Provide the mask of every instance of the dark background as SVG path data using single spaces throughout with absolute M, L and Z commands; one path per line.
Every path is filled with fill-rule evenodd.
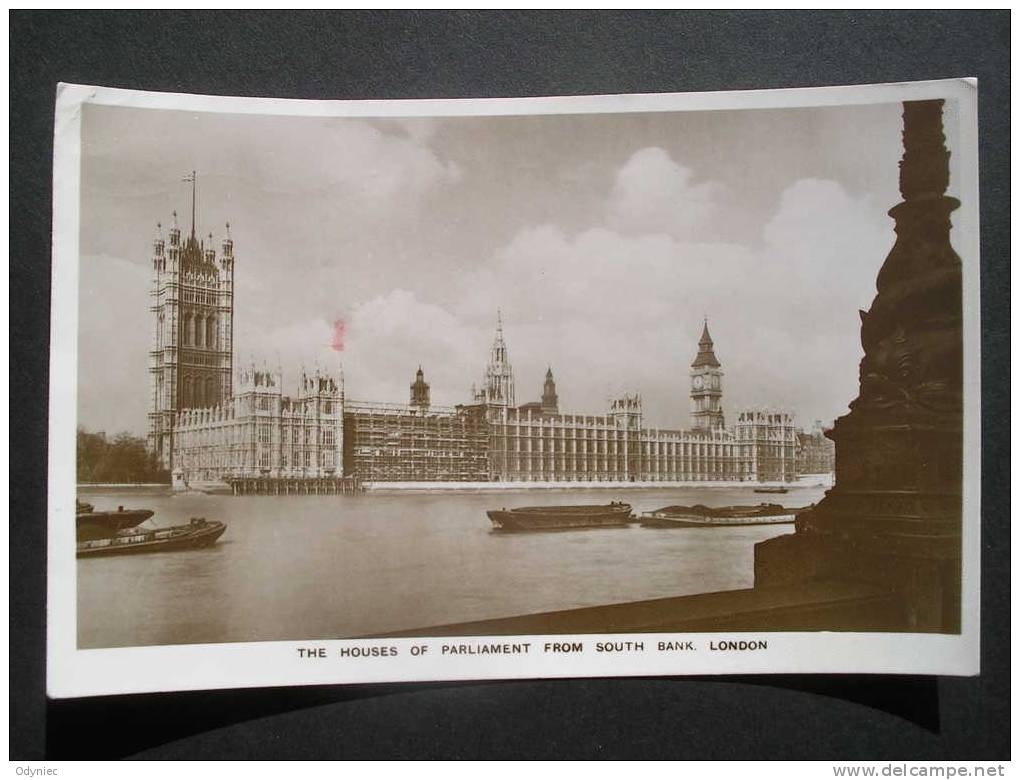
M 1009 757 L 1009 191 L 1010 15 L 1005 12 L 428 12 L 300 13 L 10 12 L 10 345 L 11 349 L 10 752 L 11 759 L 147 757 L 158 758 L 611 758 L 1005 759 Z M 45 699 L 45 561 L 50 209 L 54 93 L 57 81 L 139 89 L 235 95 L 314 98 L 490 97 L 776 88 L 968 77 L 980 80 L 983 488 L 982 675 L 976 678 L 809 676 L 542 681 L 297 688 L 112 697 L 52 702 Z

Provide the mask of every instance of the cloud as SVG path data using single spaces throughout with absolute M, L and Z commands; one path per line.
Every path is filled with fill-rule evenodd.
M 855 323 L 849 330 L 856 334 L 859 328 L 857 308 L 867 308 L 875 293 L 875 278 L 894 241 L 891 218 L 868 196 L 852 197 L 838 182 L 815 179 L 803 179 L 792 183 L 781 193 L 776 211 L 763 230 L 763 265 L 773 274 L 783 273 L 794 285 L 803 310 L 819 318 L 845 317 Z
M 310 118 L 298 122 L 284 117 L 201 114 L 166 118 L 166 112 L 138 112 L 91 106 L 85 111 L 81 248 L 85 253 L 145 258 L 157 220 L 167 226 L 175 209 L 185 232 L 190 228 L 190 185 L 180 182 L 183 174 L 197 169 L 197 231 L 204 236 L 210 229 L 219 240 L 225 221 L 231 221 L 240 265 L 247 273 L 238 283 L 277 287 L 300 266 L 303 272 L 354 260 L 370 268 L 375 264 L 394 263 L 425 207 L 462 179 L 458 163 L 441 157 L 432 146 L 427 132 L 412 137 L 398 123 L 376 124 L 353 120 Z
M 607 203 L 607 217 L 609 226 L 620 232 L 628 234 L 650 234 L 663 233 L 681 240 L 689 240 L 706 233 L 706 229 L 717 214 L 722 186 L 710 181 L 695 183 L 693 172 L 672 159 L 664 149 L 657 147 L 647 147 L 635 152 L 618 171 Z
M 253 359 L 283 366 L 286 392 L 294 392 L 300 367 L 317 364 L 331 371 L 345 365 L 350 398 L 403 402 L 417 365 L 423 365 L 437 405 L 467 402 L 469 385 L 482 379 L 497 308 L 502 308 L 520 402 L 538 399 L 546 366 L 553 366 L 563 408 L 591 414 L 603 411 L 609 398 L 623 392 L 642 391 L 649 424 L 680 428 L 687 425 L 689 373 L 702 318 L 707 314 L 726 375 L 724 403 L 729 414 L 749 404 L 789 406 L 806 425 L 816 417 L 832 419 L 856 393 L 856 365 L 860 356 L 857 309 L 869 306 L 877 270 L 892 244 L 892 232 L 875 229 L 886 217 L 865 197 L 853 198 L 836 182 L 804 178 L 782 191 L 757 247 L 683 240 L 665 232 L 628 233 L 600 225 L 573 232 L 548 224 L 523 228 L 475 269 L 448 278 L 443 302 L 400 287 L 353 302 L 340 301 L 346 275 L 336 268 L 303 277 L 305 292 L 297 297 L 278 294 L 296 284 L 290 265 L 280 265 L 279 274 L 239 285 L 236 366 Z M 149 275 L 143 266 L 103 255 L 82 260 L 81 358 L 85 377 L 104 373 L 140 390 L 124 403 L 109 404 L 93 381 L 80 384 L 80 408 L 93 427 L 137 429 L 147 406 L 145 363 L 149 332 L 137 328 L 110 339 L 146 295 Z M 346 345 L 341 354 L 330 348 L 335 319 L 346 323 Z
M 306 118 L 296 125 L 293 119 L 268 115 L 184 114 L 176 121 L 167 123 L 164 111 L 143 112 L 88 106 L 85 114 L 86 187 L 119 196 L 140 196 L 164 191 L 192 168 L 199 171 L 199 188 L 203 191 L 225 177 L 235 181 L 230 191 L 244 191 L 237 181 L 264 194 L 354 192 L 360 202 L 419 194 L 439 184 L 457 180 L 461 173 L 455 162 L 441 160 L 430 145 L 433 130 L 428 124 L 410 133 L 411 123 L 378 123 L 336 118 Z M 153 147 L 161 150 L 157 159 L 152 156 Z M 190 119 L 182 130 L 179 119 Z
M 150 276 L 146 267 L 120 258 L 103 255 L 85 255 L 81 258 L 79 274 L 78 369 L 77 397 L 79 421 L 89 429 L 111 433 L 128 431 L 144 436 L 149 403 L 148 351 L 150 344 L 150 327 L 131 327 L 124 324 L 137 322 L 148 314 Z
M 479 271 L 461 280 L 465 319 L 479 322 L 497 307 L 503 307 L 511 357 L 517 371 L 520 401 L 536 396 L 546 363 L 553 364 L 564 403 L 586 412 L 602 410 L 608 395 L 641 389 L 649 419 L 656 425 L 679 427 L 687 425 L 688 367 L 694 354 L 702 317 L 707 315 L 726 374 L 725 399 L 729 414 L 748 404 L 790 407 L 807 424 L 816 417 L 832 420 L 856 394 L 856 367 L 860 356 L 858 308 L 867 308 L 874 291 L 874 276 L 891 246 L 892 232 L 880 230 L 884 216 L 867 197 L 853 198 L 836 182 L 810 179 L 793 182 L 782 193 L 756 247 L 685 240 L 661 232 L 633 234 L 598 226 L 572 234 L 550 224 L 523 229 Z
M 431 385 L 433 404 L 448 405 L 466 402 L 472 376 L 466 368 L 476 362 L 483 364 L 486 334 L 439 305 L 420 300 L 414 293 L 401 289 L 374 298 L 356 307 L 348 329 L 348 348 L 345 353 L 353 396 L 365 400 L 406 401 L 409 385 L 418 366 L 422 366 Z
M 293 392 L 301 368 L 316 365 L 332 372 L 344 366 L 349 398 L 397 403 L 405 401 L 416 369 L 421 364 L 432 387 L 432 402 L 438 405 L 451 405 L 468 401 L 468 392 L 473 376 L 464 368 L 477 362 L 480 374 L 484 364 L 486 334 L 439 305 L 419 300 L 414 293 L 401 289 L 395 290 L 373 298 L 336 317 L 344 323 L 344 350 L 336 351 L 332 347 L 335 320 L 330 317 L 312 317 L 269 328 L 258 322 L 245 328 L 238 341 L 246 345 L 234 363 L 244 363 L 253 356 L 256 363 L 265 361 L 274 366 L 279 363 L 284 373 L 284 392 Z M 257 349 L 248 350 L 247 345 L 255 345 Z
M 148 250 L 155 221 L 187 208 L 190 193 L 179 177 L 192 168 L 199 170 L 199 230 L 203 233 L 231 220 L 236 252 L 236 360 L 282 363 L 287 391 L 293 393 L 300 365 L 346 366 L 350 397 L 402 403 L 419 362 L 439 404 L 459 403 L 484 372 L 497 308 L 502 308 L 520 402 L 538 399 L 546 366 L 552 364 L 564 409 L 600 413 L 613 393 L 641 390 L 650 424 L 675 427 L 687 425 L 688 369 L 706 313 L 726 372 L 724 401 L 729 414 L 744 403 L 789 404 L 804 422 L 838 415 L 856 392 L 859 309 L 869 306 L 878 269 L 893 240 L 885 191 L 895 192 L 895 170 L 879 181 L 871 174 L 854 179 L 829 165 L 831 146 L 787 149 L 774 158 L 744 152 L 718 161 L 718 139 L 669 144 L 663 134 L 623 135 L 596 119 L 569 123 L 557 136 L 500 120 L 351 120 L 186 114 L 88 107 L 83 168 L 81 366 L 80 410 L 92 428 L 144 430 L 147 407 Z M 839 159 L 858 172 L 859 129 L 853 130 Z M 347 325 L 346 350 L 338 354 L 329 348 L 335 319 Z M 711 181 L 683 163 L 713 159 Z M 777 179 L 793 158 L 803 179 Z
M 493 257 L 486 268 L 461 280 L 466 318 L 478 322 L 498 307 L 503 307 L 510 355 L 518 378 L 518 401 L 537 398 L 546 366 L 553 366 L 563 405 L 588 414 L 604 411 L 609 397 L 624 392 L 643 391 L 650 418 L 662 425 L 685 426 L 687 421 L 688 366 L 694 355 L 702 314 L 728 312 L 732 307 L 732 280 L 756 259 L 744 248 L 735 245 L 682 243 L 667 234 L 627 235 L 600 226 L 572 234 L 550 225 L 525 229 Z

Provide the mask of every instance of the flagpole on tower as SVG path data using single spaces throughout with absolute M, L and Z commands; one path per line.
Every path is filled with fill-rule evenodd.
M 196 236 L 196 179 L 197 181 L 196 171 L 193 170 L 190 175 L 185 177 L 182 181 L 192 183 L 192 210 L 191 233 L 191 237 L 193 240 Z

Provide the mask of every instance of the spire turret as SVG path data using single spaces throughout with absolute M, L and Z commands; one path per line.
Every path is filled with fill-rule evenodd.
M 545 414 L 558 414 L 558 397 L 551 367 L 548 367 L 545 379 L 541 403 L 541 411 Z
M 172 224 L 169 230 L 169 245 L 172 247 L 179 247 L 180 243 L 180 229 L 178 223 L 178 219 L 176 209 L 172 213 Z
M 430 406 L 430 386 L 424 379 L 424 373 L 420 364 L 416 373 L 415 381 L 410 386 L 410 405 L 424 410 Z
M 698 352 L 691 367 L 696 368 L 707 366 L 717 368 L 721 366 L 714 353 L 714 344 L 709 332 L 706 316 L 703 326 L 703 331 L 698 343 Z
M 165 270 L 165 243 L 161 223 L 157 222 L 156 231 L 153 240 L 153 254 L 152 259 L 154 272 L 158 274 Z

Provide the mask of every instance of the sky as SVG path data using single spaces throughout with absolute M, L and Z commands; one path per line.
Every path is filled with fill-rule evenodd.
M 723 370 L 723 406 L 729 420 L 748 405 L 788 409 L 803 427 L 840 416 L 857 393 L 860 310 L 870 307 L 877 273 L 895 238 L 887 210 L 896 204 L 901 125 L 900 104 L 741 111 L 435 118 L 386 120 L 218 114 L 86 105 L 83 117 L 79 339 L 79 423 L 91 430 L 145 432 L 149 398 L 147 356 L 150 340 L 151 244 L 159 221 L 166 229 L 176 208 L 183 232 L 190 230 L 190 171 L 197 170 L 197 232 L 219 244 L 229 221 L 235 250 L 235 369 L 251 363 L 283 368 L 285 392 L 295 393 L 301 366 L 345 371 L 348 399 L 405 402 L 419 363 L 437 405 L 467 403 L 472 382 L 481 382 L 500 309 L 519 403 L 540 399 L 546 367 L 553 367 L 562 411 L 597 415 L 616 394 L 640 392 L 646 425 L 678 429 L 689 425 L 689 369 L 706 316 Z M 344 350 L 333 349 L 333 322 L 345 322 Z

